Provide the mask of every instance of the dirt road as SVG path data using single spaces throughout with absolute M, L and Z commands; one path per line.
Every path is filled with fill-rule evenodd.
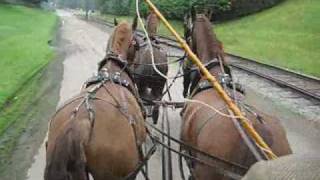
M 59 105 L 79 92 L 80 88 L 84 81 L 95 73 L 97 68 L 97 62 L 101 60 L 105 52 L 104 51 L 111 28 L 91 24 L 78 19 L 69 12 L 59 10 L 57 13 L 61 18 L 62 24 L 60 32 L 63 43 L 60 48 L 63 49 L 65 56 L 63 63 L 63 79 L 61 83 Z M 283 122 L 288 134 L 289 140 L 295 153 L 302 154 L 309 153 L 316 153 L 319 148 L 319 138 L 320 131 L 311 124 L 307 124 L 300 120 L 305 117 L 295 114 L 293 110 L 289 110 L 281 106 L 277 106 L 275 102 L 270 101 L 259 94 L 249 89 L 248 92 L 249 96 L 248 101 L 258 107 L 284 120 Z M 45 165 L 45 155 L 44 146 L 42 145 L 39 150 L 39 153 L 34 157 L 34 161 L 28 171 L 28 176 L 27 180 L 43 180 L 43 172 Z M 150 179 L 154 180 L 158 180 L 162 179 L 161 174 L 161 148 L 158 148 L 156 153 L 149 162 Z M 170 128 L 173 136 L 177 137 L 179 136 L 181 120 L 180 119 L 180 109 L 169 109 L 171 127 Z M 182 101 L 182 79 L 178 79 L 174 85 L 171 92 L 174 101 Z M 180 179 L 177 161 L 174 160 L 173 169 L 173 179 Z M 173 76 L 176 72 L 177 66 L 174 65 L 170 67 L 169 76 Z M 172 159 L 178 159 L 174 154 Z M 307 128 L 309 132 L 306 132 L 304 128 Z

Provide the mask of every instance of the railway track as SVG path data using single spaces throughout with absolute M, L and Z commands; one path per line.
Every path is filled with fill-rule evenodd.
M 306 97 L 310 98 L 314 100 L 320 101 L 320 79 L 302 74 L 292 71 L 283 68 L 262 63 L 246 58 L 231 54 L 227 53 L 227 57 L 229 60 L 232 67 L 242 71 L 244 71 L 250 74 L 253 74 L 262 78 L 271 81 L 276 84 L 282 87 L 288 88 L 297 92 L 298 92 Z M 177 42 L 170 38 L 160 36 L 162 43 L 176 49 L 181 49 Z
M 260 63 L 241 57 L 233 55 L 228 55 L 231 62 L 232 67 L 242 70 L 255 75 L 271 81 L 279 85 L 280 86 L 289 88 L 298 92 L 310 98 L 320 101 L 320 80 L 316 78 L 311 77 L 294 72 L 284 69 L 278 67 L 272 66 L 266 64 Z
M 302 74 L 282 68 L 262 63 L 256 61 L 231 54 L 227 54 L 227 58 L 228 58 L 230 62 L 232 67 L 245 72 L 249 74 L 252 74 L 259 77 L 270 81 L 282 87 L 290 89 L 303 95 L 303 96 L 313 100 L 316 100 L 320 102 L 320 79 Z M 170 54 L 173 56 L 177 56 L 182 54 L 183 52 L 180 46 L 176 40 L 160 35 L 160 43 L 161 43 L 171 48 L 176 50 L 174 54 Z M 114 27 L 112 23 L 106 22 L 99 19 L 93 19 L 95 22 L 106 25 L 110 27 Z M 142 32 L 138 32 L 138 35 L 142 36 Z

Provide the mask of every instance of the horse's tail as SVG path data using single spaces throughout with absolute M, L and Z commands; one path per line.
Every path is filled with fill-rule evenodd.
M 81 134 L 80 128 L 77 126 L 75 121 L 72 121 L 62 134 L 58 136 L 54 143 L 50 146 L 50 141 L 47 151 L 47 161 L 44 178 L 46 180 L 63 180 L 67 179 L 74 180 L 89 180 L 86 168 L 86 160 L 84 147 L 83 142 L 83 134 Z

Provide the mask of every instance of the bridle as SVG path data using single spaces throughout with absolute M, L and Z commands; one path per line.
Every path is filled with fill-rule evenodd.
M 193 42 L 193 40 L 192 36 L 194 32 L 194 25 L 193 20 L 190 14 L 185 18 L 185 26 L 186 28 L 185 37 L 187 44 L 191 47 L 194 52 L 196 51 L 196 46 Z M 223 63 L 221 59 L 215 58 L 213 59 L 204 64 L 208 70 L 209 70 L 217 65 Z M 197 16 L 196 18 L 203 18 L 204 14 L 197 14 Z M 195 70 L 195 68 L 192 68 L 192 70 Z M 194 20 L 196 21 L 198 19 Z
M 193 38 L 192 38 L 194 31 L 195 28 L 194 21 L 204 21 L 205 15 L 203 14 L 196 14 L 196 18 L 192 17 L 191 13 L 189 13 L 185 18 L 185 30 L 186 28 L 185 34 L 185 38 L 188 44 L 192 49 L 194 51 L 196 51 L 197 47 L 196 48 L 197 45 L 193 42 Z M 210 60 L 203 65 L 209 70 L 217 66 L 220 66 L 221 72 L 220 74 L 219 72 L 219 79 L 220 83 L 229 84 L 230 84 L 231 80 L 231 73 L 230 75 L 228 71 L 226 74 L 226 70 L 229 71 L 228 68 L 220 57 L 217 57 Z M 205 83 L 206 84 L 204 88 L 201 88 L 203 85 L 200 80 L 201 78 L 194 78 L 196 79 L 200 79 L 196 83 L 198 87 L 192 94 L 194 95 L 204 89 L 208 89 L 211 85 L 211 83 Z M 191 65 L 187 65 L 186 70 L 190 73 L 195 71 L 199 72 L 197 76 L 200 76 L 202 74 L 199 71 L 198 67 L 192 67 Z M 190 61 L 189 64 L 191 64 Z

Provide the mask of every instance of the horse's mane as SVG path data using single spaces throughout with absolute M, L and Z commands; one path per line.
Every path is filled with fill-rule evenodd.
M 205 50 L 211 57 L 220 57 L 223 61 L 224 59 L 224 55 L 222 42 L 218 40 L 216 34 L 212 31 L 212 27 L 211 23 L 208 18 L 204 15 L 197 15 L 197 16 L 194 23 L 196 34 L 194 37 L 197 42 L 197 49 L 202 48 L 202 54 Z
M 112 42 L 112 48 L 111 46 L 112 51 L 118 54 L 119 54 L 123 53 L 124 47 L 128 46 L 130 38 L 130 36 L 132 33 L 132 29 L 130 25 L 126 22 L 122 22 L 116 27 L 112 36 L 113 37 Z
M 152 12 L 148 15 L 147 20 L 147 30 L 149 35 L 150 33 L 150 36 L 152 36 L 156 35 L 159 22 L 159 20 L 156 14 Z

